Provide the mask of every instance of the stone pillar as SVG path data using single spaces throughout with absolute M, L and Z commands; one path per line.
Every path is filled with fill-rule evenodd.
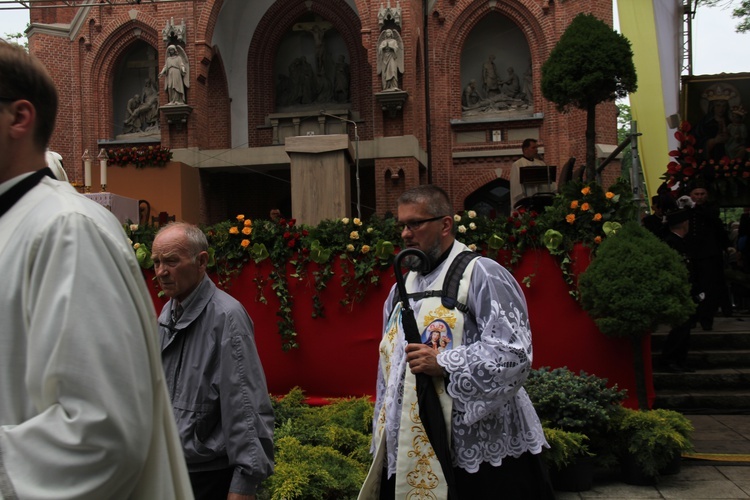
M 286 138 L 285 149 L 290 158 L 292 205 L 292 215 L 300 224 L 317 225 L 322 219 L 335 219 L 351 216 L 350 167 L 351 156 L 349 138 L 346 134 L 329 135 L 295 136 Z

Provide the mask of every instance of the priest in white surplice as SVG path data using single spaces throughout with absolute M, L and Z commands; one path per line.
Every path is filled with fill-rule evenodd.
M 53 130 L 57 108 L 57 92 L 43 65 L 18 46 L 0 42 L 0 284 L 0 498 L 109 499 L 193 499 L 192 492 L 167 393 L 159 355 L 155 312 L 132 248 L 116 218 L 104 208 L 78 194 L 69 183 L 57 181 L 45 166 L 45 150 Z
M 395 287 L 386 301 L 384 311 L 384 334 L 381 340 L 372 447 L 374 461 L 360 495 L 360 500 L 422 498 L 447 499 L 447 487 L 441 466 L 435 458 L 420 419 L 414 374 L 423 373 L 431 376 L 441 400 L 443 418 L 446 422 L 453 457 L 452 462 L 459 499 L 550 499 L 554 495 L 539 455 L 546 443 L 540 422 L 529 398 L 522 386 L 530 371 L 532 358 L 531 335 L 525 300 L 520 286 L 509 272 L 492 259 L 481 257 L 471 262 L 463 273 L 457 293 L 458 303 L 466 305 L 452 309 L 444 307 L 440 296 L 429 294 L 410 299 L 423 343 L 406 343 L 401 320 L 402 306 L 394 299 Z M 447 194 L 437 186 L 423 185 L 404 192 L 398 200 L 398 220 L 402 227 L 403 247 L 421 249 L 430 259 L 428 271 L 411 271 L 406 278 L 406 290 L 410 297 L 428 290 L 441 290 L 450 264 L 468 247 L 455 240 L 453 209 Z M 440 336 L 444 350 L 436 349 L 424 343 L 435 331 Z

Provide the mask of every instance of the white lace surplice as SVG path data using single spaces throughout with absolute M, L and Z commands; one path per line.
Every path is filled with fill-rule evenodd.
M 454 464 L 472 473 L 477 471 L 483 461 L 498 467 L 506 456 L 518 457 L 528 450 L 537 455 L 546 444 L 540 422 L 528 396 L 522 386 L 531 368 L 532 355 L 531 336 L 525 299 L 519 285 L 508 271 L 491 259 L 482 258 L 477 261 L 473 271 L 469 290 L 468 307 L 476 316 L 467 315 L 464 330 L 464 344 L 439 354 L 438 362 L 450 374 L 447 391 L 454 400 L 452 423 L 452 435 Z M 379 364 L 375 420 L 385 402 L 386 408 L 386 436 L 388 476 L 395 474 L 398 436 L 405 365 L 404 348 L 406 343 L 401 329 L 391 361 L 391 380 L 385 381 Z M 417 276 L 416 292 L 430 289 L 445 262 L 427 276 Z M 389 321 L 395 287 L 384 304 L 384 325 Z M 411 301 L 415 314 L 419 313 L 420 303 Z

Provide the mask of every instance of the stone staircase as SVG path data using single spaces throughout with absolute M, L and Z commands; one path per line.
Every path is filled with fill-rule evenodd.
M 656 396 L 654 407 L 671 409 L 694 414 L 737 413 L 750 413 L 750 314 L 744 313 L 729 317 L 715 317 L 713 331 L 703 331 L 699 325 L 691 331 L 691 344 L 688 363 L 697 372 L 693 373 L 665 373 L 654 371 L 654 385 Z M 652 352 L 654 367 L 658 366 L 659 353 L 668 332 L 668 327 L 662 327 L 652 335 Z

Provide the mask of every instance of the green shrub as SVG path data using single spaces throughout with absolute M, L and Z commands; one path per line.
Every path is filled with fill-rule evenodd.
M 542 458 L 549 466 L 559 470 L 575 462 L 576 459 L 583 456 L 590 455 L 586 442 L 588 439 L 584 434 L 566 431 L 555 428 L 549 428 L 545 427 L 544 430 L 545 437 L 550 447 L 543 450 L 542 454 Z
M 611 458 L 608 436 L 611 429 L 611 419 L 620 406 L 621 401 L 626 397 L 626 391 L 613 387 L 607 387 L 607 380 L 586 373 L 582 371 L 577 375 L 565 367 L 553 369 L 543 367 L 532 371 L 524 386 L 529 395 L 539 417 L 545 427 L 583 434 L 589 439 L 591 451 L 605 461 Z
M 259 493 L 259 500 L 340 499 L 356 498 L 366 476 L 371 460 L 370 448 L 373 405 L 368 398 L 337 399 L 324 406 L 311 406 L 306 404 L 304 394 L 301 389 L 295 388 L 284 397 L 272 399 L 275 412 L 275 473 L 263 483 L 263 488 Z
M 604 335 L 615 337 L 639 337 L 657 328 L 660 324 L 677 325 L 685 322 L 695 309 L 690 293 L 687 270 L 679 254 L 636 222 L 628 222 L 613 236 L 604 240 L 586 271 L 580 276 L 579 285 L 582 306 L 591 316 Z
M 631 454 L 645 475 L 652 477 L 658 477 L 659 471 L 668 465 L 675 455 L 692 450 L 691 434 L 694 429 L 690 420 L 676 411 L 661 409 L 646 411 L 639 411 L 623 408 L 617 419 L 617 437 L 618 451 L 620 455 L 627 453 Z

